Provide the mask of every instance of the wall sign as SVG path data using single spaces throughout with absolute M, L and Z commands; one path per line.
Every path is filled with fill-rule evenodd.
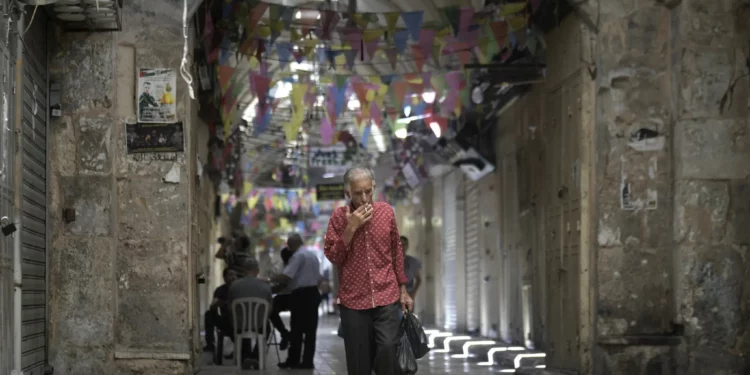
M 345 198 L 344 192 L 345 188 L 343 183 L 339 184 L 328 184 L 316 185 L 316 193 L 317 201 L 339 201 Z
M 176 75 L 173 69 L 145 69 L 141 68 L 139 72 L 137 87 L 138 96 L 137 101 L 137 116 L 138 122 L 145 123 L 173 123 L 177 121 L 176 106 Z
M 137 153 L 158 152 L 180 152 L 184 151 L 184 140 L 183 123 L 162 124 L 140 123 L 126 125 L 127 131 L 127 149 L 129 154 Z
M 345 170 L 352 166 L 353 156 L 351 152 L 343 145 L 334 145 L 336 146 L 322 147 L 309 147 L 309 168 L 325 168 L 328 172 L 332 169 L 341 169 Z

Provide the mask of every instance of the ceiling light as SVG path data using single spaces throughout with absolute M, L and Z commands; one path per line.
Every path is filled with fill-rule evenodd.
M 422 97 L 425 102 L 429 104 L 431 104 L 434 102 L 436 95 L 437 94 L 433 91 L 425 91 L 427 92 L 423 92 Z
M 400 128 L 396 130 L 395 129 L 394 135 L 398 138 L 403 139 L 407 137 L 408 136 L 408 132 L 406 128 L 404 127 L 405 128 Z
M 441 128 L 439 124 L 436 122 L 434 121 L 430 123 L 430 127 L 434 133 L 437 138 L 440 138 L 441 134 Z
M 322 14 L 318 13 L 316 18 L 319 20 L 321 19 L 321 15 Z
M 360 108 L 360 104 L 359 100 L 355 99 L 350 99 L 348 102 L 347 106 L 349 110 L 353 111 L 359 108 Z
M 411 106 L 408 105 L 404 107 L 404 113 L 406 117 L 409 117 L 411 113 Z
M 380 129 L 377 125 L 373 124 L 370 127 L 371 133 L 371 137 L 374 141 L 377 149 L 380 153 L 385 153 L 387 150 L 383 135 Z
M 302 14 L 301 11 L 297 11 L 295 14 L 295 19 L 300 19 L 302 18 Z
M 295 74 L 294 76 L 293 74 L 293 79 L 295 80 L 299 80 L 299 75 Z

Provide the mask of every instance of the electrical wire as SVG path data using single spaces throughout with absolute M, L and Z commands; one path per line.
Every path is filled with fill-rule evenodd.
M 26 28 L 21 35 L 22 36 L 26 34 L 29 30 L 33 24 L 37 10 L 38 10 L 39 5 L 34 6 L 34 10 L 30 19 L 29 23 Z
M 183 32 L 184 44 L 182 61 L 181 62 L 180 73 L 184 81 L 187 83 L 190 97 L 191 99 L 195 99 L 195 95 L 193 85 L 193 78 L 189 70 L 188 65 L 189 65 L 188 60 L 189 45 L 187 16 L 188 12 L 188 5 L 187 0 L 183 0 L 184 7 L 183 8 Z

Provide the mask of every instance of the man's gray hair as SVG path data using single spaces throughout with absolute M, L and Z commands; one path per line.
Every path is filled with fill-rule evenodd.
M 357 166 L 351 168 L 346 171 L 344 175 L 344 179 L 345 187 L 348 188 L 350 183 L 357 180 L 364 178 L 368 178 L 373 181 L 375 180 L 374 172 L 370 169 L 365 167 Z
M 259 262 L 253 257 L 249 255 L 238 257 L 236 261 L 235 267 L 238 271 L 250 273 L 255 272 L 259 272 Z

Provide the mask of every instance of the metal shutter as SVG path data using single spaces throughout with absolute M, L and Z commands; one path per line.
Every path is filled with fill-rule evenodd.
M 465 260 L 467 324 L 467 331 L 472 332 L 479 330 L 480 326 L 480 289 L 481 267 L 481 257 L 479 237 L 480 233 L 481 217 L 479 207 L 479 193 L 478 184 L 466 179 L 465 188 L 465 199 L 466 203 L 465 216 Z
M 456 329 L 457 323 L 457 305 L 456 286 L 457 282 L 456 267 L 456 249 L 457 245 L 456 236 L 457 232 L 456 221 L 456 214 L 457 208 L 456 204 L 457 172 L 453 171 L 444 177 L 443 192 L 443 232 L 444 236 L 443 241 L 443 255 L 442 259 L 444 296 L 443 300 L 444 310 L 444 327 L 447 331 Z
M 11 82 L 15 65 L 9 55 L 4 42 L 0 42 L 0 113 L 0 217 L 7 217 L 14 222 L 14 173 L 13 132 Z M 14 289 L 13 284 L 13 236 L 4 236 L 0 233 L 0 374 L 10 374 L 13 367 L 13 341 L 14 337 L 13 326 Z
M 46 357 L 46 307 L 47 297 L 46 278 L 47 192 L 46 188 L 47 174 L 47 86 L 46 57 L 40 58 L 31 54 L 24 47 L 23 66 L 23 81 L 19 88 L 22 99 L 22 185 L 21 189 L 22 203 L 21 233 L 23 286 L 22 305 L 22 367 L 25 375 L 39 375 L 43 373 Z

